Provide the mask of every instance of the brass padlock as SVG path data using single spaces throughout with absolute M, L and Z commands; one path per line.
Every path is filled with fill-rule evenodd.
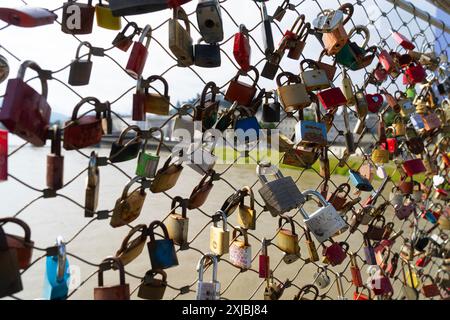
M 187 200 L 180 197 L 175 197 L 172 201 L 171 209 L 171 213 L 167 219 L 166 223 L 165 223 L 170 237 L 174 242 L 176 244 L 182 247 L 188 244 L 188 234 L 189 218 L 187 218 Z M 176 213 L 176 208 L 181 206 L 182 213 L 180 214 Z
M 179 66 L 184 67 L 190 66 L 194 64 L 193 51 L 193 42 L 192 38 L 190 34 L 190 24 L 189 19 L 186 13 L 182 7 L 180 6 L 173 9 L 173 18 L 169 20 L 169 47 L 172 52 L 178 60 Z M 185 24 L 186 29 L 182 27 L 178 20 L 182 20 Z
M 301 70 L 301 77 L 308 91 L 323 90 L 331 87 L 331 84 L 325 71 L 326 70 L 320 69 L 320 68 L 316 61 L 310 59 L 306 59 L 301 62 L 300 66 Z M 312 70 L 304 71 L 306 70 L 305 65 Z
M 116 257 L 120 259 L 123 265 L 125 266 L 135 260 L 142 252 L 146 242 L 147 238 L 147 226 L 143 224 L 140 224 L 132 228 L 128 234 L 124 239 L 119 249 L 116 253 Z M 130 239 L 137 234 L 139 235 L 132 240 Z
M 152 183 L 150 189 L 154 193 L 158 193 L 165 192 L 169 190 L 175 186 L 181 174 L 183 167 L 180 159 L 179 159 L 172 163 L 172 155 L 166 161 L 163 167 L 158 170 Z
M 257 213 L 255 209 L 255 204 L 253 190 L 247 186 L 241 189 L 242 197 L 239 205 L 238 218 L 238 223 L 242 228 L 252 230 L 256 230 L 256 217 Z M 250 206 L 246 206 L 244 203 L 246 195 L 250 198 Z
M 344 46 L 349 40 L 349 36 L 346 31 L 344 27 L 351 19 L 354 12 L 354 8 L 351 3 L 344 4 L 338 9 L 347 15 L 343 21 L 335 28 L 329 32 L 323 33 L 322 40 L 324 44 L 325 49 L 327 50 L 327 54 L 331 56 L 337 54 Z
M 298 236 L 295 231 L 295 227 L 293 219 L 288 216 L 284 215 L 279 217 L 279 227 L 278 232 L 276 236 L 278 248 L 283 251 L 286 255 L 284 259 L 285 263 L 292 263 L 297 260 L 300 256 L 300 248 L 298 242 Z M 286 221 L 291 226 L 291 230 L 285 229 L 283 227 L 283 221 Z
M 214 254 L 221 255 L 225 254 L 229 252 L 229 238 L 230 234 L 227 228 L 227 218 L 226 213 L 222 211 L 218 211 L 214 217 L 215 220 L 213 224 L 210 228 L 210 249 Z M 222 220 L 223 225 L 220 228 L 218 225 L 218 221 Z
M 353 88 L 353 84 L 351 79 L 348 75 L 346 70 L 344 68 L 344 73 L 342 81 L 342 84 L 341 88 L 343 93 L 347 100 L 347 104 L 350 106 L 356 104 L 356 100 Z
M 98 204 L 99 193 L 100 181 L 100 177 L 99 170 L 97 164 L 97 154 L 92 150 L 90 157 L 88 168 L 88 175 L 86 183 L 85 200 L 85 217 L 94 217 Z
M 299 109 L 303 109 L 311 104 L 311 100 L 307 91 L 305 84 L 303 84 L 301 78 L 289 72 L 283 72 L 278 75 L 276 80 L 278 87 L 278 94 L 281 102 L 286 112 L 293 112 Z M 285 84 L 280 83 L 283 77 L 287 77 L 287 80 Z
M 139 288 L 138 297 L 142 299 L 153 300 L 160 300 L 163 298 L 167 285 L 167 274 L 162 270 L 149 270 L 145 275 L 142 283 Z M 161 279 L 155 279 L 156 275 L 161 275 Z
M 168 82 L 164 78 L 160 76 L 154 75 L 145 80 L 144 107 L 145 113 L 149 113 L 159 115 L 169 115 L 170 104 L 169 87 Z M 158 80 L 163 83 L 164 89 L 163 94 L 157 93 L 148 93 L 148 90 L 152 82 L 156 81 Z

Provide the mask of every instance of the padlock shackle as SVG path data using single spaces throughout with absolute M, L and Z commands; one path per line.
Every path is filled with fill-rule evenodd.
M 226 232 L 227 230 L 227 214 L 222 210 L 218 210 L 215 215 L 218 216 L 220 215 L 223 223 L 223 231 Z M 217 222 L 214 222 L 213 225 L 215 227 L 217 227 Z
M 139 126 L 135 125 L 130 125 L 132 126 L 129 126 L 122 131 L 117 141 L 117 142 L 119 145 L 123 145 L 123 141 L 128 133 L 131 131 L 135 131 L 136 133 L 136 137 L 130 140 L 131 141 L 127 143 L 128 146 L 130 143 L 130 142 L 134 142 L 135 140 L 139 140 L 141 139 L 142 131 Z
M 164 224 L 164 223 L 158 220 L 154 220 L 149 226 L 147 230 L 148 235 L 150 238 L 150 242 L 156 241 L 155 240 L 155 236 L 154 229 L 158 228 L 159 226 L 163 231 L 164 235 L 164 239 L 170 239 L 170 237 L 167 228 Z
M 156 151 L 156 155 L 158 156 L 160 155 L 161 149 L 164 139 L 164 133 L 161 128 L 157 127 L 153 127 L 148 131 L 151 137 L 157 139 L 152 135 L 156 132 L 158 132 L 160 133 L 160 137 L 158 145 Z M 142 152 L 145 152 L 148 143 L 148 139 L 145 139 L 145 141 L 143 145 L 142 146 Z
M 381 225 L 381 228 L 384 228 L 386 225 L 386 220 L 384 216 L 380 215 L 375 217 L 370 221 L 369 226 L 369 228 L 374 226 L 378 224 L 379 222 L 383 223 Z
M 254 194 L 251 188 L 252 187 L 246 186 L 240 190 L 243 195 L 243 197 L 241 200 L 240 205 L 244 205 L 245 197 L 247 197 L 247 195 L 250 199 L 250 209 L 253 210 L 255 209 L 255 203 Z
M 130 189 L 133 184 L 140 182 L 142 178 L 140 177 L 136 177 L 132 179 L 131 179 L 124 188 L 122 193 L 121 200 L 126 200 L 128 198 L 129 192 Z M 142 187 L 140 187 L 142 190 L 143 191 Z
M 143 224 L 139 224 L 131 229 L 128 234 L 124 239 L 119 249 L 116 253 L 116 257 L 119 257 L 122 253 L 126 252 L 127 249 L 133 246 L 133 245 L 136 241 L 137 240 L 142 241 L 146 241 L 145 240 L 147 236 L 147 225 Z M 141 234 L 140 236 L 135 239 L 131 241 L 130 241 L 133 236 L 140 232 Z
M 57 252 L 57 268 L 56 272 L 57 276 L 57 281 L 60 282 L 64 279 L 65 272 L 67 260 L 67 255 L 66 246 L 63 240 L 62 236 L 58 236 L 56 240 L 56 245 L 58 249 Z
M 146 42 L 145 46 L 148 50 L 151 41 L 152 33 L 152 29 L 150 25 L 148 23 L 144 28 L 139 39 L 139 42 L 143 44 L 143 43 L 146 37 Z M 133 34 L 134 36 L 134 33 Z
M 161 279 L 162 283 L 167 285 L 167 273 L 163 270 L 156 270 L 152 269 L 148 271 L 147 271 L 144 277 L 144 285 L 149 284 L 151 279 L 152 280 L 156 278 L 155 277 L 158 275 L 161 275 Z
M 232 236 L 233 241 L 236 241 L 239 237 L 241 234 L 244 238 L 244 244 L 245 246 L 249 246 L 248 235 L 248 233 L 246 229 L 239 227 L 237 227 L 233 229 Z M 238 234 L 239 232 L 239 236 Z
M 313 293 L 314 296 L 313 300 L 317 300 L 319 296 L 319 290 L 315 285 L 309 284 L 311 285 L 306 285 L 301 288 L 299 292 L 294 298 L 294 300 L 298 301 L 303 299 L 303 296 L 309 293 Z
M 347 15 L 341 24 L 345 26 L 351 19 L 353 17 L 354 11 L 354 6 L 350 3 L 345 3 L 339 7 L 339 10 L 343 12 L 343 13 Z
M 120 285 L 125 285 L 125 270 L 123 264 L 119 258 L 115 257 L 109 257 L 105 259 L 104 259 L 100 265 L 99 267 L 98 274 L 98 283 L 99 287 L 103 287 L 104 283 L 103 272 L 106 271 L 114 269 L 115 270 L 119 269 L 120 281 Z
M 9 222 L 12 223 L 19 225 L 24 231 L 24 239 L 26 243 L 30 243 L 31 241 L 31 230 L 28 224 L 24 221 L 17 218 L 11 217 L 0 218 L 0 227 L 3 227 L 3 225 Z
M 279 217 L 278 224 L 278 229 L 281 230 L 282 230 L 283 224 L 282 222 L 285 221 L 289 224 L 291 225 L 291 231 L 293 235 L 297 235 L 295 230 L 295 226 L 294 221 L 292 217 L 285 215 L 283 215 Z
M 306 17 L 303 13 L 296 18 L 296 19 L 291 29 L 290 28 L 290 32 L 295 34 L 298 35 L 301 29 L 304 25 L 305 23 Z
M 36 62 L 30 60 L 26 60 L 20 65 L 17 76 L 18 79 L 24 80 L 26 69 L 29 68 L 33 70 L 37 73 L 41 83 L 41 87 L 42 91 L 41 95 L 46 99 L 47 99 L 48 92 L 48 88 L 47 81 L 43 75 L 43 71 L 40 67 Z
M 300 77 L 290 72 L 282 72 L 277 76 L 276 81 L 277 85 L 279 88 L 286 84 L 288 85 L 295 84 L 301 84 L 302 82 Z M 287 77 L 287 81 L 282 84 L 281 81 L 281 80 L 283 77 Z
M 87 97 L 85 98 L 84 98 L 74 107 L 71 119 L 71 121 L 76 121 L 78 118 L 78 112 L 81 107 L 86 103 L 94 103 L 95 107 L 95 109 L 97 109 L 101 104 L 100 100 L 94 97 Z M 98 112 L 96 111 L 96 118 L 100 119 L 100 112 Z
M 173 9 L 173 20 L 175 21 L 180 20 L 184 22 L 186 28 L 185 29 L 189 35 L 190 37 L 190 24 L 188 16 L 185 10 L 180 6 L 179 6 Z
M 80 52 L 82 47 L 85 46 L 89 49 L 88 56 L 88 61 L 91 61 L 92 51 L 92 46 L 90 42 L 84 41 L 85 42 L 81 42 L 77 48 L 76 53 L 75 59 L 77 59 L 71 63 L 79 60 L 80 58 Z
M 134 22 L 128 22 L 125 27 L 124 27 L 120 33 L 121 34 L 125 37 L 127 37 L 131 39 L 140 32 L 139 29 L 138 25 Z M 128 36 L 125 36 L 125 34 L 131 26 L 134 30 L 132 34 Z
M 318 198 L 320 203 L 321 203 L 323 207 L 330 205 L 322 195 L 320 192 L 313 190 L 310 189 L 303 192 L 304 196 L 306 197 L 310 196 L 310 197 L 314 196 Z
M 278 179 L 282 179 L 284 177 L 283 176 L 280 170 L 275 166 L 268 162 L 262 162 L 258 164 L 256 170 L 258 176 L 261 182 L 264 184 L 268 183 L 268 181 L 265 175 L 262 174 L 263 167 L 264 168 L 270 168 L 272 172 L 274 172 L 276 176 Z
M 370 33 L 369 29 L 366 26 L 362 25 L 357 25 L 351 29 L 349 33 L 349 39 L 350 39 L 356 34 L 363 34 L 364 38 L 364 42 L 362 46 L 359 47 L 363 49 L 367 48 L 368 44 L 370 40 Z M 374 55 L 377 51 L 377 47 L 375 47 Z M 366 50 L 369 51 L 369 49 Z
M 202 92 L 200 100 L 200 106 L 203 107 L 205 106 L 206 102 L 206 97 L 209 90 L 211 93 L 211 101 L 214 102 L 215 102 L 216 98 L 216 95 L 219 90 L 215 82 L 211 81 L 206 84 Z
M 315 61 L 311 59 L 304 59 L 304 60 L 300 62 L 300 68 L 301 72 L 306 72 L 304 71 L 308 68 L 310 68 L 314 70 L 321 70 L 319 66 L 316 61 Z M 307 65 L 306 68 L 303 66 Z
M 253 71 L 255 74 L 255 78 L 252 86 L 255 88 L 259 80 L 260 76 L 259 72 L 254 66 L 250 66 L 249 70 L 246 72 L 244 72 L 241 68 L 236 75 L 232 80 L 237 82 L 240 76 L 248 76 L 248 72 L 251 71 Z
M 175 208 L 177 207 L 178 203 L 179 205 L 182 209 L 182 216 L 183 218 L 187 218 L 187 199 L 183 199 L 182 197 L 178 196 L 176 197 L 174 197 L 171 204 L 171 210 L 172 214 L 175 214 Z
M 203 281 L 204 269 L 206 260 L 208 259 L 212 261 L 213 265 L 213 273 L 212 277 L 213 283 L 217 282 L 218 262 L 217 256 L 211 253 L 207 253 L 200 259 L 197 266 L 197 270 L 199 273 L 199 277 L 198 282 Z
M 164 87 L 164 92 L 163 96 L 167 99 L 169 99 L 169 85 L 167 81 L 161 76 L 157 75 L 153 75 L 144 80 L 143 85 L 144 88 L 146 92 L 147 93 L 150 86 L 152 82 L 154 82 L 158 80 L 162 82 Z

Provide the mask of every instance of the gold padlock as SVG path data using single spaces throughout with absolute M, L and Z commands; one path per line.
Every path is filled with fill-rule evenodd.
M 295 232 L 295 228 L 293 220 L 291 217 L 284 215 L 279 218 L 279 227 L 278 232 L 276 236 L 277 242 L 277 247 L 284 252 L 289 255 L 298 255 L 300 251 L 300 248 L 298 244 L 298 236 Z M 291 230 L 284 229 L 282 224 L 284 220 L 291 226 Z
M 246 186 L 241 189 L 242 197 L 241 201 L 239 205 L 238 223 L 242 228 L 252 230 L 256 230 L 256 216 L 257 214 L 255 209 L 254 200 L 254 196 L 253 192 L 251 188 Z M 246 206 L 244 203 L 246 195 L 250 198 L 250 206 Z
M 180 6 L 173 9 L 173 18 L 169 20 L 169 47 L 172 52 L 176 57 L 180 66 L 185 67 L 190 66 L 194 64 L 193 51 L 193 40 L 190 34 L 190 24 L 189 19 L 186 13 L 183 8 Z M 182 20 L 185 24 L 186 28 L 185 30 L 177 20 Z
M 158 193 L 165 192 L 169 190 L 175 186 L 181 174 L 183 167 L 180 158 L 172 164 L 172 155 L 166 161 L 163 167 L 159 169 L 151 185 L 150 190 L 154 193 Z
M 225 212 L 219 210 L 214 217 L 215 220 L 213 224 L 210 228 L 210 249 L 213 253 L 217 255 L 221 255 L 225 254 L 229 252 L 229 240 L 230 236 L 229 232 L 227 228 L 227 217 Z M 219 227 L 217 222 L 222 220 L 223 226 Z
M 124 266 L 130 263 L 134 260 L 141 254 L 146 243 L 147 237 L 147 226 L 143 224 L 140 224 L 130 230 L 129 234 L 125 237 L 120 248 L 116 253 L 116 257 L 119 258 Z M 130 239 L 138 233 L 138 237 L 132 240 Z
M 144 95 L 144 106 L 145 112 L 158 115 L 169 115 L 170 105 L 169 86 L 167 81 L 161 76 L 153 75 L 143 82 L 142 87 L 145 92 Z M 148 90 L 152 82 L 156 81 L 158 80 L 163 83 L 164 89 L 163 94 L 155 93 L 148 93 Z
M 175 244 L 182 246 L 188 244 L 188 232 L 189 218 L 187 218 L 187 199 L 183 199 L 180 197 L 175 197 L 172 202 L 171 209 L 171 213 L 165 223 L 169 234 L 169 238 L 173 240 Z M 183 214 L 174 213 L 178 204 L 181 209 Z
M 122 28 L 121 21 L 121 17 L 119 17 L 113 16 L 112 11 L 109 6 L 109 5 L 106 4 L 102 4 L 102 0 L 99 0 L 99 2 L 96 6 L 95 9 L 96 13 L 97 25 L 100 27 L 111 30 L 121 30 Z
M 311 100 L 304 84 L 301 82 L 301 78 L 289 72 L 281 72 L 276 79 L 278 87 L 278 94 L 286 112 L 293 112 L 296 110 L 305 108 L 311 104 Z M 281 82 L 282 77 L 288 77 L 287 83 L 283 84 Z
M 132 222 L 139 217 L 146 197 L 146 193 L 141 185 L 129 194 L 130 187 L 135 183 L 137 183 L 143 178 L 139 177 L 136 177 L 129 182 L 124 189 L 121 197 L 116 202 L 111 219 L 110 224 L 113 228 L 124 226 Z
M 344 75 L 342 80 L 342 84 L 341 88 L 343 93 L 347 100 L 347 105 L 349 106 L 354 105 L 356 104 L 356 100 L 353 88 L 353 84 L 351 79 L 348 75 L 346 69 L 344 69 Z
M 372 161 L 376 164 L 385 164 L 389 163 L 389 156 L 390 154 L 388 150 L 378 148 L 372 151 Z

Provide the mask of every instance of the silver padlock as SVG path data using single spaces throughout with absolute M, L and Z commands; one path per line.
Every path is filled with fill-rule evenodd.
M 325 32 L 330 32 L 337 28 L 339 25 L 343 23 L 344 14 L 343 11 L 339 10 L 333 10 L 327 9 L 329 10 L 324 10 L 323 13 L 318 15 L 317 18 L 313 20 L 312 24 L 317 31 L 327 33 Z
M 404 201 L 404 198 L 403 194 L 398 190 L 396 191 L 394 190 L 398 188 L 396 187 L 394 187 L 391 192 L 390 197 L 390 202 L 393 206 L 395 208 L 400 206 L 403 205 Z
M 319 267 L 317 272 L 314 275 L 314 284 L 318 286 L 320 289 L 324 289 L 327 287 L 328 287 L 331 282 L 331 280 L 327 273 L 327 271 L 325 268 L 321 267 Z
M 212 254 L 205 254 L 198 263 L 197 268 L 198 273 L 199 271 L 199 276 L 197 292 L 197 300 L 220 300 L 220 284 L 217 280 L 218 261 L 216 256 Z M 206 259 L 210 259 L 213 263 L 212 282 L 207 282 L 203 281 L 204 270 L 205 266 Z
M 200 33 L 205 42 L 211 44 L 215 44 L 220 42 L 224 39 L 223 23 L 221 15 L 221 10 L 220 5 L 218 0 L 199 0 L 196 11 L 198 25 L 199 27 Z
M 333 206 L 325 200 L 325 199 L 319 192 L 311 190 L 307 190 L 302 194 L 306 197 L 316 196 L 321 204 L 323 206 L 310 215 L 303 208 L 300 208 L 300 212 L 304 219 L 304 221 L 308 228 L 320 243 L 321 243 L 333 236 L 343 232 L 349 227 Z

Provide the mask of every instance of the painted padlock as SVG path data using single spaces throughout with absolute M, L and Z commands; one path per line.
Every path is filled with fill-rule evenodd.
M 240 227 L 233 230 L 232 238 L 233 240 L 230 245 L 229 252 L 230 258 L 230 262 L 235 266 L 243 270 L 247 270 L 251 268 L 252 260 L 252 253 L 251 246 L 248 241 L 248 235 L 246 230 Z M 241 235 L 244 239 L 244 241 L 238 239 Z

